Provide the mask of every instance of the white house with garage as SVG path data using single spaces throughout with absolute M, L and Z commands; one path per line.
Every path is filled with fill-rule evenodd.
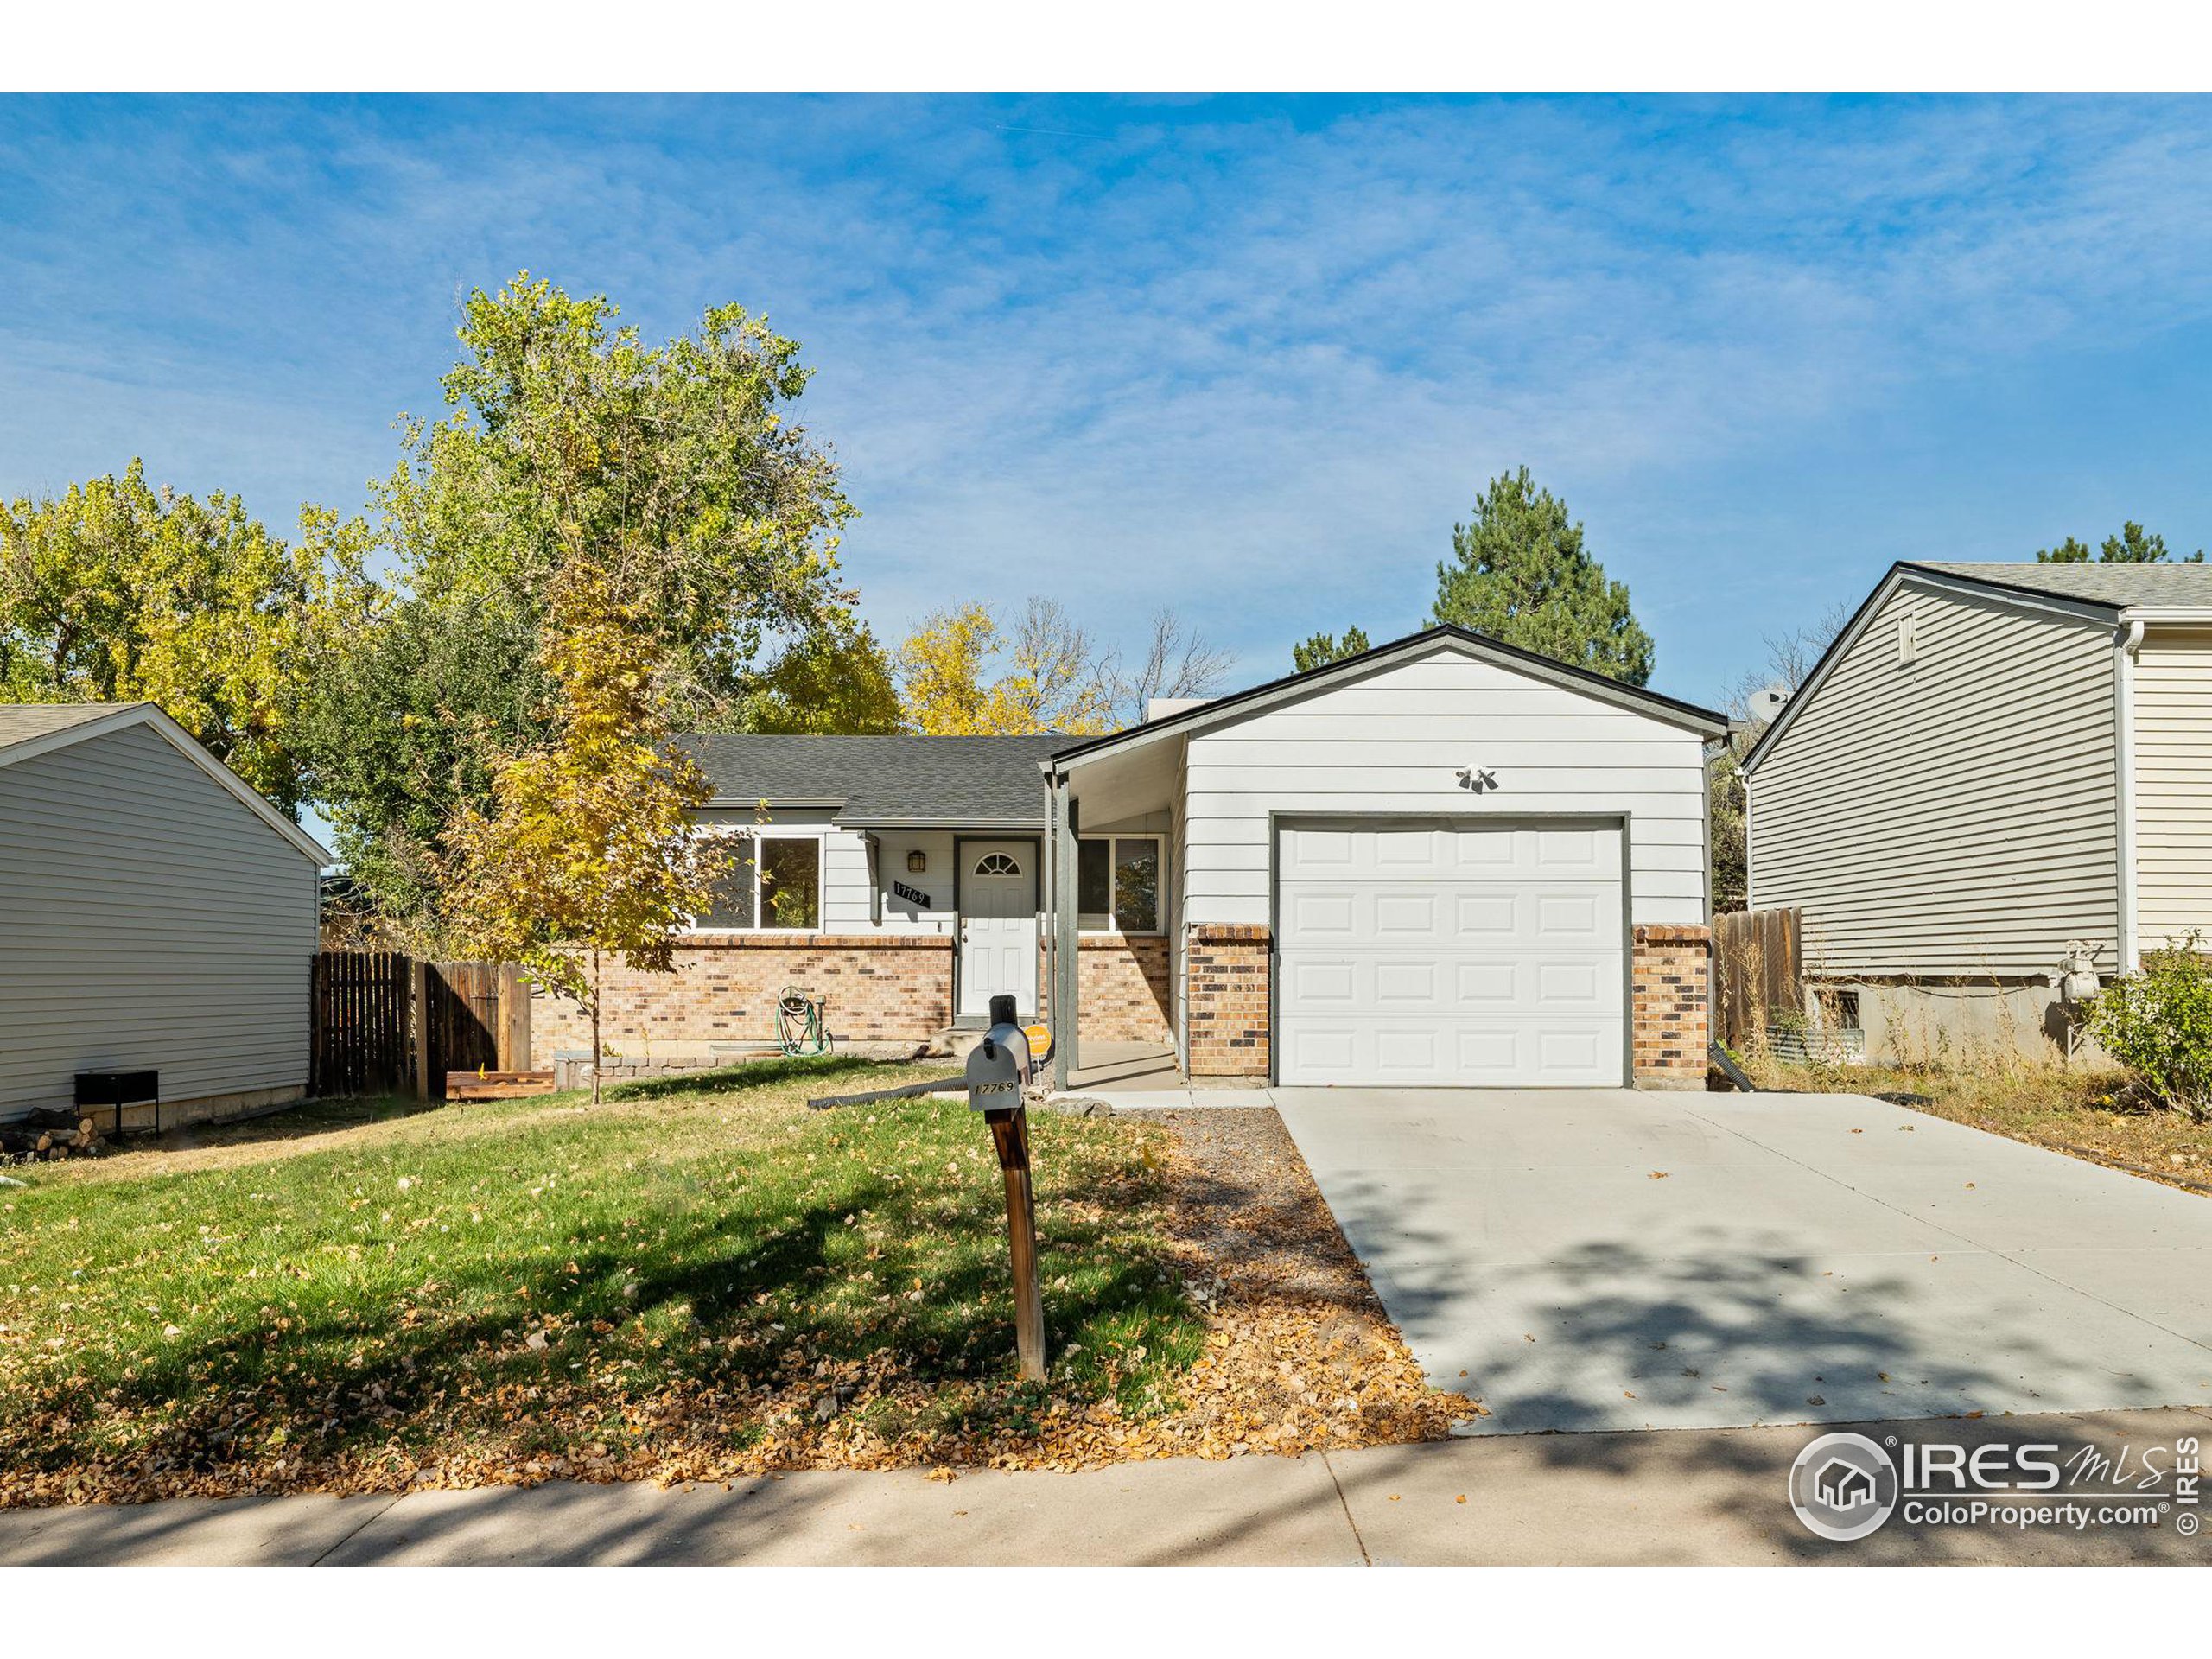
M 1061 882 L 1052 912 L 1059 982 L 1081 959 L 1084 900 L 1066 879 L 1087 840 L 1128 831 L 1165 836 L 1173 1034 L 1179 1059 L 1192 1076 L 1243 1076 L 1290 1085 L 1507 1086 L 1701 1085 L 1706 1071 L 1709 906 L 1705 753 L 1727 730 L 1723 716 L 1448 626 L 1440 626 L 1319 669 L 1171 713 L 1132 730 L 1061 748 L 1049 760 Z M 1063 1066 L 1080 1064 L 1083 1020 L 1062 1049 Z
M 2049 1058 L 2069 1035 L 2069 967 L 2083 965 L 2101 977 L 2135 969 L 2145 952 L 2212 931 L 2212 567 L 2199 563 L 2030 563 L 1927 562 L 1894 564 L 1745 760 L 1751 906 L 1802 911 L 1802 950 L 1814 1017 L 1863 1031 L 1870 1058 L 1897 1061 L 1990 1048 Z
M 1451 627 L 1435 627 L 1357 657 L 1221 698 L 1163 708 L 1147 723 L 1101 738 L 702 737 L 688 741 L 716 791 L 709 817 L 749 845 L 721 904 L 688 936 L 672 975 L 623 975 L 607 999 L 617 1050 L 708 1061 L 757 1046 L 772 1033 L 775 994 L 793 984 L 827 1001 L 830 1028 L 848 1044 L 920 1044 L 982 1019 L 995 994 L 1052 1020 L 1063 1081 L 1104 1054 L 1150 1046 L 1191 1076 L 1319 1085 L 1700 1086 L 1705 1075 L 1709 910 L 1704 758 L 1727 729 L 1723 716 Z M 556 1003 L 534 1017 L 556 1046 L 584 1040 L 573 1011 Z

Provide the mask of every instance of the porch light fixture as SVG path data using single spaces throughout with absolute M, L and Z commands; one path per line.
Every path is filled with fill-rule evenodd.
M 921 874 L 925 872 L 927 866 L 926 853 L 920 849 L 909 850 L 906 858 L 906 869 L 911 874 Z

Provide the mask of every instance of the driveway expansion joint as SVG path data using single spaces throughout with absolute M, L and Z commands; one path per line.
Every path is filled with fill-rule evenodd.
M 1318 1454 L 1329 1474 L 1349 1529 L 1359 1551 L 1362 1565 L 1371 1567 L 1373 1563 L 1363 1538 L 1352 1512 L 1340 1478 L 1326 1451 L 1322 1449 Z
M 391 1495 L 387 1501 L 364 1516 L 357 1525 L 333 1541 L 315 1556 L 308 1565 L 320 1567 L 332 1554 L 360 1534 L 365 1529 L 380 1520 L 410 1494 L 403 1492 Z

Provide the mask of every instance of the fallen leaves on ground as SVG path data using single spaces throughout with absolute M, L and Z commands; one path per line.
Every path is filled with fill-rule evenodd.
M 1142 1156 L 1167 1263 L 1204 1333 L 1190 1363 L 1166 1369 L 1140 1344 L 1083 1357 L 1056 1350 L 1046 1384 L 1020 1384 L 1006 1376 L 946 1376 L 943 1360 L 882 1346 L 860 1357 L 828 1355 L 796 1342 L 747 1370 L 714 1367 L 704 1333 L 699 1368 L 644 1389 L 593 1344 L 612 1325 L 582 1322 L 551 1306 L 481 1371 L 452 1368 L 427 1381 L 410 1364 L 365 1384 L 339 1376 L 315 1414 L 272 1421 L 265 1398 L 242 1386 L 150 1408 L 121 1406 L 94 1393 L 17 1421 L 17 1429 L 54 1445 L 112 1449 L 0 1467 L 0 1506 L 307 1491 L 351 1493 L 576 1479 L 710 1483 L 792 1470 L 918 1468 L 944 1481 L 967 1469 L 1075 1469 L 1173 1455 L 1212 1459 L 1440 1439 L 1480 1406 L 1427 1385 L 1272 1111 L 1217 1110 L 1170 1114 L 1168 1135 L 1146 1134 Z M 436 1313 L 440 1287 L 424 1283 L 419 1303 L 391 1311 L 398 1326 Z M 1109 1190 L 1059 1202 L 1109 1211 L 1131 1198 Z M 281 1344 L 289 1321 L 273 1313 L 267 1330 L 245 1340 Z

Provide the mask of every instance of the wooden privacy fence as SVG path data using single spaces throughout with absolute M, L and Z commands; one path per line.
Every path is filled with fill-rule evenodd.
M 1802 910 L 1793 907 L 1717 914 L 1714 918 L 1714 959 L 1713 966 L 1717 1037 L 1733 1049 L 1762 1039 L 1772 1010 L 1802 1011 Z
M 314 957 L 311 975 L 311 1093 L 319 1097 L 396 1092 L 412 1084 L 418 1098 L 442 1098 L 448 1071 L 525 1071 L 531 1060 L 530 986 L 517 965 L 482 962 L 432 963 L 391 952 L 323 952 Z
M 386 1093 L 400 1088 L 410 1075 L 410 958 L 388 952 L 319 952 L 313 959 L 311 973 L 311 1049 L 310 1093 L 319 1096 Z

